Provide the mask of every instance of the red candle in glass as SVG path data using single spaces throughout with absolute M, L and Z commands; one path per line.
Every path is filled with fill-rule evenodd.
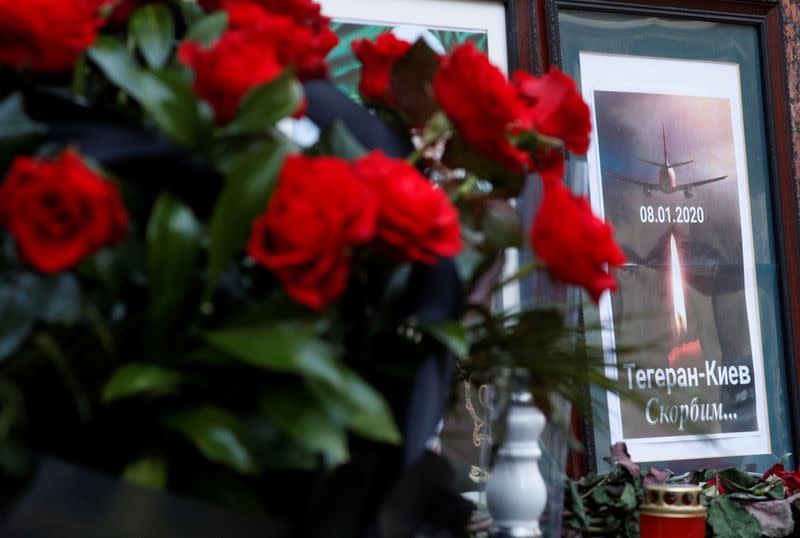
M 675 484 L 660 484 L 645 487 L 645 500 L 640 510 L 640 538 L 704 538 L 706 529 L 706 508 L 700 504 L 701 487 L 695 485 Z

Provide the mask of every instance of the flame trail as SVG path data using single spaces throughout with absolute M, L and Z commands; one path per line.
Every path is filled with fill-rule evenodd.
M 687 331 L 687 321 L 685 295 L 680 260 L 674 235 L 671 235 L 671 274 L 675 322 L 676 329 L 679 335 L 685 335 Z

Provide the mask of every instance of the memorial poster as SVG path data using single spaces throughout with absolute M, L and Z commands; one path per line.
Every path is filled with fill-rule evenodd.
M 593 208 L 614 226 L 616 237 L 629 261 L 618 273 L 619 293 L 603 297 L 600 306 L 603 345 L 609 374 L 632 399 L 607 393 L 608 422 L 612 442 L 625 441 L 635 461 L 668 461 L 770 453 L 752 227 L 738 65 L 733 64 L 589 53 L 580 53 L 582 93 L 592 110 L 595 137 L 587 159 L 589 190 Z M 637 346 L 633 353 L 617 354 L 618 344 Z

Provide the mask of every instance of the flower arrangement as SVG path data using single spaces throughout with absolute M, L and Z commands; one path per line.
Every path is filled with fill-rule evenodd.
M 25 473 L 32 453 L 55 454 L 153 487 L 212 498 L 236 506 L 265 506 L 257 481 L 271 468 L 318 469 L 349 461 L 354 437 L 382 443 L 402 442 L 384 390 L 444 346 L 460 357 L 495 357 L 498 349 L 517 357 L 532 335 L 557 341 L 564 327 L 552 328 L 552 310 L 493 314 L 486 305 L 500 283 L 503 251 L 524 243 L 520 220 L 509 200 L 519 194 L 529 173 L 539 173 L 545 194 L 529 238 L 541 266 L 562 282 L 584 286 L 594 299 L 616 286 L 609 270 L 625 261 L 609 226 L 594 216 L 586 200 L 570 192 L 563 180 L 565 152 L 586 153 L 589 141 L 589 113 L 572 80 L 556 70 L 537 77 L 519 71 L 509 79 L 469 43 L 440 58 L 424 42 L 406 43 L 390 35 L 354 44 L 363 66 L 360 94 L 409 146 L 407 157 L 368 149 L 337 121 L 310 147 L 302 147 L 285 134 L 284 122 L 308 113 L 304 85 L 327 77 L 326 55 L 338 41 L 313 0 L 25 0 L 0 0 L 0 236 L 3 240 L 0 287 L 0 471 Z M 406 303 L 418 271 L 453 259 L 463 284 L 464 320 L 425 322 Z M 146 167 L 150 151 L 168 156 Z M 112 147 L 118 135 L 131 147 Z
M 567 480 L 564 524 L 565 536 L 608 536 L 639 537 L 639 508 L 643 500 L 645 486 L 662 483 L 699 485 L 703 487 L 701 501 L 708 509 L 708 537 L 782 537 L 795 535 L 795 521 L 800 512 L 798 491 L 800 471 L 787 471 L 782 463 L 778 463 L 761 475 L 730 468 L 722 470 L 702 469 L 675 476 L 671 471 L 651 468 L 645 473 L 632 461 L 624 443 L 617 443 L 611 449 L 611 455 L 604 459 L 612 466 L 608 472 L 590 474 L 578 481 Z

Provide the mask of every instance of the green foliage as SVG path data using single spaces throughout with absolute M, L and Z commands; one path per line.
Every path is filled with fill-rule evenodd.
M 128 363 L 114 372 L 103 388 L 102 397 L 105 402 L 110 402 L 120 399 L 138 395 L 163 395 L 174 391 L 185 377 L 180 373 L 154 364 L 138 363 Z
M 50 453 L 114 471 L 131 483 L 199 496 L 240 509 L 263 511 L 261 473 L 271 468 L 315 470 L 347 463 L 367 441 L 396 444 L 402 441 L 388 402 L 367 380 L 389 384 L 416 367 L 418 359 L 443 346 L 459 357 L 465 370 L 483 374 L 492 366 L 530 369 L 540 391 L 575 396 L 583 383 L 607 384 L 596 350 L 577 345 L 574 330 L 563 323 L 563 314 L 553 309 L 494 315 L 486 309 L 503 267 L 502 249 L 522 244 L 522 222 L 504 197 L 519 193 L 522 175 L 508 172 L 470 148 L 435 102 L 431 82 L 440 64 L 437 54 L 421 39 L 394 66 L 390 81 L 399 111 L 390 119 L 411 121 L 420 150 L 410 157 L 461 208 L 468 248 L 456 261 L 470 300 L 477 303 L 466 326 L 456 321 L 421 325 L 407 316 L 412 266 L 369 246 L 351 251 L 353 270 L 345 297 L 322 313 L 311 312 L 282 294 L 274 276 L 245 255 L 254 220 L 266 210 L 287 154 L 298 150 L 275 126 L 299 109 L 304 90 L 291 70 L 247 93 L 231 123 L 216 126 L 210 108 L 192 91 L 192 73 L 175 58 L 178 38 L 209 47 L 229 26 L 224 11 L 205 16 L 195 1 L 175 0 L 168 5 L 151 3 L 132 12 L 127 29 L 104 30 L 75 72 L 74 93 L 112 118 L 176 140 L 185 159 L 222 176 L 221 188 L 196 182 L 197 191 L 214 190 L 212 204 L 193 203 L 194 197 L 171 185 L 160 186 L 145 177 L 119 177 L 131 220 L 125 243 L 101 250 L 73 271 L 47 277 L 31 273 L 15 257 L 11 242 L 0 244 L 0 471 L 22 473 L 31 467 L 30 448 L 22 440 L 34 439 Z M 620 519 L 614 527 L 632 537 L 640 488 L 636 479 L 620 474 L 613 483 L 574 486 L 571 495 L 581 525 L 597 524 L 582 513 L 607 504 Z M 15 154 L 33 149 L 46 130 L 26 116 L 21 92 L 0 101 L 0 173 Z M 357 159 L 367 152 L 341 121 L 334 121 L 307 154 Z M 486 48 L 486 34 L 432 30 L 447 51 L 468 39 Z M 753 484 L 736 493 L 777 498 L 778 487 Z M 334 52 L 333 71 L 343 71 L 354 88 L 358 69 L 337 64 L 342 48 Z M 400 361 L 383 361 L 384 347 L 401 344 Z M 374 35 L 376 26 L 352 30 L 350 37 Z M 443 164 L 431 157 L 446 146 Z M 409 341 L 396 337 L 404 329 L 411 329 Z M 520 141 L 532 146 L 542 140 L 531 138 Z
M 168 193 L 164 193 L 159 197 L 152 211 L 147 231 L 148 270 L 151 296 L 149 317 L 152 325 L 160 330 L 166 330 L 180 311 L 179 308 L 194 278 L 205 235 L 202 225 L 197 219 L 190 208 Z
M 474 149 L 464 138 L 460 133 L 456 132 L 449 141 L 442 159 L 443 163 L 452 168 L 459 168 L 464 169 L 476 176 L 492 183 L 496 197 L 516 198 L 521 192 L 524 185 L 524 174 L 512 172 Z
M 32 332 L 39 308 L 38 284 L 40 280 L 31 274 L 20 274 L 13 281 L 0 288 L 0 360 L 6 359 L 19 348 L 25 340 Z
M 435 338 L 452 352 L 457 358 L 462 358 L 468 355 L 470 348 L 468 330 L 459 322 L 440 322 L 442 323 L 429 324 L 423 325 L 422 329 Z
M 141 6 L 133 12 L 129 20 L 129 33 L 135 41 L 139 50 L 149 66 L 157 69 L 164 68 L 171 54 L 175 37 L 174 21 L 168 8 L 160 4 Z
M 88 52 L 89 56 L 108 78 L 112 82 L 140 104 L 151 120 L 169 136 L 185 146 L 203 151 L 208 144 L 212 125 L 210 116 L 204 111 L 187 81 L 177 73 L 164 70 L 159 72 L 145 70 L 139 67 L 125 45 L 117 38 L 103 35 Z
M 122 479 L 129 483 L 154 489 L 162 490 L 166 489 L 168 472 L 166 460 L 158 458 L 145 457 L 130 463 L 123 470 L 122 475 Z
M 564 527 L 568 529 L 567 536 L 579 536 L 583 533 L 591 534 L 595 533 L 626 538 L 638 538 L 639 532 L 638 523 L 639 517 L 638 506 L 643 497 L 642 475 L 633 475 L 621 466 L 614 466 L 608 474 L 590 474 L 577 482 L 567 481 L 565 501 Z
M 313 325 L 286 321 L 277 321 L 244 327 L 224 328 L 206 333 L 205 338 L 210 344 L 232 357 L 256 367 L 274 371 L 300 374 L 306 377 L 336 382 L 339 376 L 338 366 L 335 362 L 334 349 L 316 336 Z
M 165 417 L 164 421 L 167 426 L 179 433 L 196 446 L 199 451 L 212 461 L 224 464 L 243 474 L 252 474 L 258 471 L 256 460 L 243 439 L 243 428 L 241 422 L 235 415 L 216 407 L 210 406 L 198 406 L 174 413 Z
M 210 46 L 217 39 L 223 34 L 228 25 L 228 14 L 224 11 L 218 11 L 216 12 L 199 18 L 188 30 L 184 38 L 185 41 L 194 41 L 206 47 Z
M 321 379 L 317 380 L 312 379 L 308 381 L 309 386 L 315 397 L 321 401 L 332 415 L 339 421 L 345 424 L 362 437 L 373 440 L 393 444 L 398 444 L 403 440 L 396 426 L 388 405 L 382 395 L 353 371 L 346 368 L 340 368 L 338 378 L 333 382 Z
M 22 93 L 13 93 L 0 102 L 0 179 L 4 178 L 6 169 L 16 155 L 25 152 L 41 137 L 45 134 L 46 130 L 45 126 L 32 121 L 24 111 Z
M 278 428 L 310 452 L 318 452 L 322 454 L 327 465 L 334 466 L 347 462 L 350 458 L 346 426 L 332 419 L 329 412 L 324 406 L 314 405 L 315 397 L 293 388 L 286 390 L 272 390 L 262 396 L 260 403 L 261 412 Z
M 291 69 L 287 69 L 282 75 L 271 81 L 257 87 L 250 91 L 243 99 L 238 109 L 236 116 L 221 132 L 225 135 L 240 135 L 248 133 L 268 132 L 278 121 L 295 113 L 302 101 L 304 95 L 302 87 L 295 77 Z
M 281 140 L 269 140 L 259 142 L 233 158 L 230 163 L 226 163 L 227 182 L 216 204 L 210 225 L 210 258 L 206 297 L 210 295 L 220 276 L 235 253 L 242 250 L 250 233 L 253 221 L 256 216 L 266 210 L 268 200 L 276 184 L 278 175 L 284 160 L 290 149 L 288 144 Z
M 305 322 L 274 321 L 261 324 L 223 329 L 207 333 L 205 337 L 210 344 L 232 357 L 257 368 L 300 375 L 308 381 L 314 395 L 323 402 L 338 419 L 358 433 L 372 439 L 393 443 L 399 442 L 400 438 L 387 404 L 380 395 L 357 375 L 338 361 L 333 348 L 315 335 L 317 328 L 314 323 Z
M 618 443 L 612 449 L 612 457 L 605 460 L 613 464 L 607 473 L 593 473 L 578 481 L 566 480 L 564 525 L 570 538 L 585 534 L 590 535 L 602 534 L 624 537 L 638 537 L 639 509 L 643 501 L 645 483 L 698 484 L 704 488 L 700 499 L 708 510 L 708 535 L 717 538 L 779 538 L 793 535 L 795 517 L 800 515 L 800 507 L 796 506 L 797 496 L 785 498 L 785 491 L 778 477 L 765 478 L 730 467 L 721 471 L 696 471 L 673 477 L 671 472 L 651 468 L 644 477 L 628 456 L 624 444 Z M 718 484 L 708 485 L 715 478 Z
M 309 155 L 314 156 L 331 155 L 340 157 L 349 160 L 354 160 L 366 154 L 368 152 L 353 135 L 346 126 L 339 118 L 332 122 L 330 126 L 322 132 L 318 141 L 313 147 L 305 152 Z
M 712 503 L 708 512 L 708 523 L 713 530 L 713 537 L 738 538 L 759 538 L 761 535 L 761 529 L 757 519 L 753 516 L 740 504 L 724 496 L 722 496 Z

